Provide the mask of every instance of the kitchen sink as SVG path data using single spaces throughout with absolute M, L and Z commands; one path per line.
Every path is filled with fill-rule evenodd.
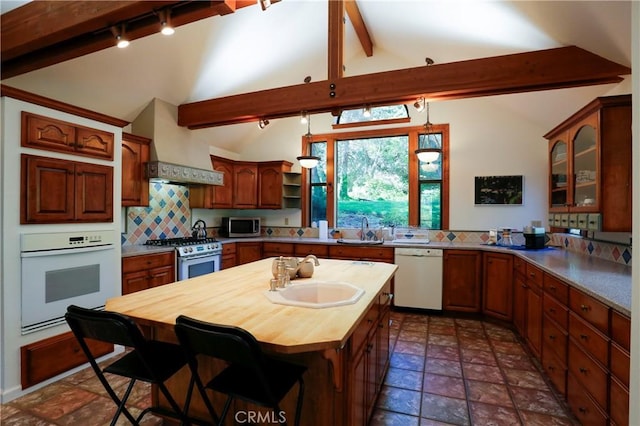
M 354 245 L 366 246 L 373 245 L 380 245 L 384 244 L 384 240 L 371 240 L 349 239 L 339 239 L 338 238 L 337 243 L 343 244 Z
M 324 308 L 347 305 L 356 303 L 362 296 L 365 292 L 364 289 L 357 287 L 345 282 L 315 281 L 305 283 L 293 284 L 283 289 L 279 289 L 276 291 L 266 291 L 264 295 L 273 303 L 294 306 L 316 308 Z
M 392 241 L 392 243 L 397 244 L 419 245 L 426 245 L 430 243 L 430 240 L 426 238 L 399 238 L 401 239 L 396 239 Z

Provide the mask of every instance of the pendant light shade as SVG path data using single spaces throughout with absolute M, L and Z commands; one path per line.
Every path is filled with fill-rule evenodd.
M 431 163 L 436 161 L 440 158 L 440 153 L 438 149 L 430 148 L 424 148 L 422 149 L 416 149 L 415 153 L 420 161 L 424 163 Z
M 299 162 L 301 167 L 309 169 L 316 167 L 320 159 L 319 157 L 315 156 L 298 156 L 297 159 Z

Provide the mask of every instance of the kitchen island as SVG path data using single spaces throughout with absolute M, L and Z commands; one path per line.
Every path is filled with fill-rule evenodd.
M 389 361 L 389 313 L 391 280 L 397 269 L 396 265 L 386 263 L 321 259 L 312 278 L 293 280 L 294 285 L 310 281 L 337 281 L 349 283 L 365 290 L 364 294 L 355 304 L 319 309 L 272 304 L 263 293 L 268 290 L 273 257 L 233 268 L 107 300 L 106 310 L 122 313 L 134 319 L 152 338 L 176 342 L 173 330 L 176 317 L 182 314 L 204 321 L 240 327 L 252 333 L 267 353 L 294 362 L 306 365 L 304 398 L 301 423 L 309 425 L 346 425 L 365 424 L 382 383 Z M 186 367 L 168 381 L 168 387 L 180 401 L 185 394 L 190 375 Z M 201 374 L 206 381 L 223 367 L 215 359 L 201 362 Z M 293 419 L 297 390 L 295 386 L 282 403 L 287 419 Z M 246 411 L 259 410 L 237 401 L 230 411 L 227 422 L 232 425 L 234 414 L 245 416 Z M 190 414 L 205 417 L 206 411 L 198 395 L 194 394 Z M 224 401 L 223 396 L 214 394 L 214 404 L 219 412 Z M 154 398 L 160 397 L 154 391 Z

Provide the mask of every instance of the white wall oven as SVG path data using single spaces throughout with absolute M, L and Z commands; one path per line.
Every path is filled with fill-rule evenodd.
M 88 308 L 103 309 L 107 299 L 116 295 L 116 286 L 120 281 L 116 274 L 118 261 L 115 251 L 114 231 L 76 231 L 70 232 L 30 234 L 21 234 L 21 331 L 23 335 L 63 323 L 67 305 L 74 304 Z

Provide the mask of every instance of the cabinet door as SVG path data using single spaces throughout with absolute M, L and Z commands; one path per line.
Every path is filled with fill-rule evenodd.
M 77 221 L 96 222 L 109 222 L 113 221 L 113 168 L 109 166 L 105 166 L 85 163 L 75 163 L 76 182 L 75 187 L 76 198 L 75 203 L 75 217 Z
M 348 383 L 351 395 L 349 407 L 350 413 L 350 418 L 349 425 L 358 426 L 364 426 L 367 424 L 366 417 L 366 402 L 365 398 L 366 382 L 366 357 L 365 348 L 361 348 L 352 358 L 352 362 L 350 366 L 349 383 Z
M 151 269 L 148 271 L 149 277 L 149 287 L 156 287 L 175 282 L 175 270 L 172 264 L 168 266 L 165 266 Z
M 512 294 L 513 260 L 512 255 L 496 253 L 484 253 L 484 277 L 483 312 L 491 316 L 508 321 L 512 321 Z
M 258 242 L 253 242 L 249 243 L 236 243 L 236 257 L 237 265 L 248 263 L 262 258 L 262 243 Z
M 213 201 L 212 208 L 233 208 L 234 182 L 234 178 L 233 163 L 225 160 L 214 157 L 212 161 L 213 169 L 223 174 L 223 186 L 215 186 L 213 189 Z
M 73 221 L 74 217 L 75 167 L 73 162 L 31 156 L 23 154 L 21 158 L 21 223 L 56 223 Z
M 584 212 L 599 212 L 598 178 L 600 171 L 597 144 L 597 135 L 596 131 L 597 121 L 597 115 L 593 114 L 575 127 L 578 129 L 572 132 L 571 139 L 572 146 L 573 186 L 572 190 L 573 200 L 573 206 L 571 211 Z
M 94 129 L 81 127 L 77 127 L 76 132 L 76 153 L 82 155 L 113 160 L 114 144 L 114 135 L 111 133 Z
M 148 274 L 146 270 L 141 271 L 133 272 L 123 274 L 122 279 L 122 293 L 123 295 L 132 293 L 143 290 L 149 288 L 149 280 Z
M 481 253 L 476 251 L 456 250 L 445 250 L 443 262 L 443 309 L 451 311 L 474 312 L 479 312 L 481 308 Z
M 234 166 L 234 185 L 233 208 L 250 208 L 255 209 L 257 206 L 257 163 L 236 163 Z
M 122 206 L 148 206 L 149 202 L 149 185 L 144 172 L 145 165 L 149 160 L 149 144 L 141 143 L 131 140 L 126 140 L 123 134 L 122 149 L 122 192 L 121 196 Z
M 568 211 L 568 204 L 570 197 L 569 191 L 573 188 L 570 184 L 568 145 L 566 141 L 566 132 L 559 137 L 551 142 L 550 157 L 550 164 L 551 174 L 549 182 L 550 186 L 549 197 L 549 206 L 551 212 L 564 212 Z
M 516 329 L 520 335 L 524 336 L 526 331 L 527 301 L 527 286 L 524 278 L 520 273 L 515 273 L 514 277 L 513 310 L 513 321 Z
M 273 165 L 260 165 L 258 170 L 259 174 L 258 204 L 258 208 L 271 209 L 278 209 L 282 208 L 282 188 L 283 180 L 281 167 Z
M 22 132 L 21 145 L 27 147 L 36 148 L 53 151 L 72 152 L 75 150 L 76 135 L 76 128 L 72 124 L 33 114 L 22 112 Z
M 527 289 L 526 314 L 526 328 L 525 339 L 534 354 L 540 359 L 542 344 L 542 296 L 536 289 L 529 285 Z

